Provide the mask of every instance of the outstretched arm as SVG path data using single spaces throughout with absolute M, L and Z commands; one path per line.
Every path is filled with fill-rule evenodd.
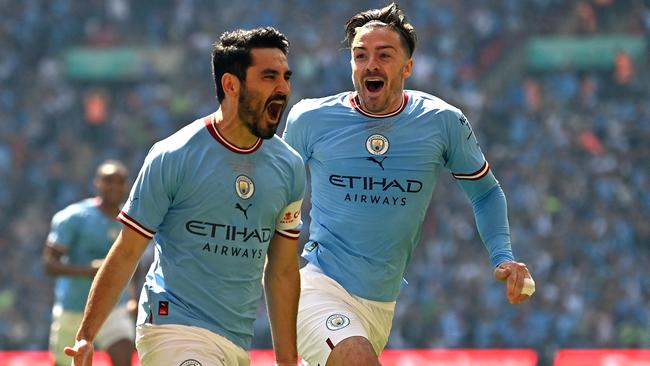
M 90 290 L 83 317 L 75 338 L 76 344 L 72 347 L 66 347 L 65 353 L 73 358 L 73 365 L 78 366 L 92 365 L 92 343 L 101 326 L 117 302 L 122 291 L 131 277 L 140 258 L 149 240 L 129 227 L 125 226 L 114 243 L 105 260 L 94 279 Z
M 481 238 L 489 254 L 492 265 L 496 268 L 495 273 L 496 278 L 507 282 L 507 297 L 510 303 L 516 304 L 525 301 L 529 296 L 522 293 L 525 278 L 532 279 L 525 265 L 514 261 L 511 245 L 507 209 L 506 197 L 482 152 L 467 118 L 459 110 L 444 114 L 448 135 L 448 141 L 446 155 L 446 165 L 472 203 L 477 228 Z
M 276 233 L 269 246 L 267 263 L 264 274 L 264 283 L 267 307 L 271 328 L 273 346 L 275 353 L 277 366 L 291 366 L 297 364 L 296 332 L 297 311 L 300 288 L 300 278 L 298 268 L 297 240 L 288 238 Z
M 472 204 L 479 233 L 489 253 L 491 262 L 496 268 L 494 274 L 496 279 L 506 282 L 506 295 L 510 303 L 517 304 L 524 302 L 534 293 L 534 283 L 525 263 L 515 262 L 512 253 L 507 215 L 507 205 L 505 196 L 500 186 L 496 184 L 484 194 L 473 200 Z

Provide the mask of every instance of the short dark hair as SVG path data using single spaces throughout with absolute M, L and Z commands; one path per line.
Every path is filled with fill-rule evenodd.
M 222 76 L 226 73 L 230 73 L 236 76 L 243 82 L 246 78 L 246 70 L 252 64 L 251 49 L 258 48 L 279 48 L 285 55 L 288 54 L 289 42 L 285 35 L 272 27 L 263 27 L 247 30 L 240 29 L 229 32 L 224 32 L 221 36 L 218 41 L 213 44 L 212 53 L 212 70 L 217 94 L 217 98 L 220 104 L 225 97 L 221 82 Z
M 395 3 L 392 3 L 380 9 L 372 9 L 361 12 L 354 15 L 350 19 L 346 24 L 346 45 L 350 48 L 356 34 L 357 28 L 376 21 L 378 26 L 386 26 L 391 28 L 399 34 L 403 44 L 408 52 L 410 58 L 413 54 L 417 41 L 417 36 L 414 27 L 408 22 L 404 13 Z

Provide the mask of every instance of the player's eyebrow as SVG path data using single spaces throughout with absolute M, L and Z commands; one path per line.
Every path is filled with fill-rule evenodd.
M 275 76 L 280 75 L 280 72 L 278 70 L 270 68 L 265 68 L 267 69 L 262 70 L 262 75 L 267 76 L 265 75 L 270 75 Z M 289 77 L 292 75 L 292 71 L 291 70 L 287 70 L 284 74 L 285 77 Z
M 261 73 L 264 75 L 277 75 L 280 73 L 277 70 L 269 68 L 265 68 L 267 69 L 263 69 Z
M 280 73 L 279 71 L 275 69 L 268 68 L 263 70 L 262 71 L 262 75 L 280 75 Z M 294 71 L 289 70 L 285 71 L 284 75 L 289 76 L 290 76 L 294 73 L 292 72 Z
M 398 49 L 395 46 L 391 45 L 381 45 L 376 47 L 375 46 L 375 50 L 391 49 L 396 50 Z M 356 49 L 363 50 L 367 50 L 367 48 L 363 46 L 355 46 L 351 48 L 353 49 L 351 50 L 358 50 Z

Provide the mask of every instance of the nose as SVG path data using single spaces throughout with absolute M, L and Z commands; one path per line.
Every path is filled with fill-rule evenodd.
M 366 69 L 370 71 L 373 71 L 378 69 L 378 66 L 377 57 L 373 55 L 371 55 L 368 59 L 368 60 L 366 64 Z
M 282 78 L 278 84 L 277 88 L 276 86 L 276 91 L 280 94 L 285 95 L 289 95 L 291 91 L 291 86 L 290 81 Z

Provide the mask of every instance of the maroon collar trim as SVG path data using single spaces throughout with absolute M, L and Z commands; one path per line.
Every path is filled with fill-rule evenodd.
M 216 125 L 216 120 L 215 113 L 204 118 L 205 125 L 209 132 L 215 140 L 224 146 L 228 149 L 236 153 L 243 154 L 249 154 L 255 152 L 262 144 L 263 139 L 259 138 L 254 145 L 249 148 L 243 149 L 236 146 L 227 141 L 219 132 Z
M 385 118 L 392 117 L 401 113 L 406 107 L 408 103 L 408 96 L 405 91 L 403 94 L 402 102 L 398 109 L 392 112 L 385 114 L 376 114 L 365 111 L 361 108 L 361 106 L 357 92 L 352 92 L 349 97 L 349 101 L 352 107 L 358 112 L 363 115 L 367 117 L 374 118 Z

